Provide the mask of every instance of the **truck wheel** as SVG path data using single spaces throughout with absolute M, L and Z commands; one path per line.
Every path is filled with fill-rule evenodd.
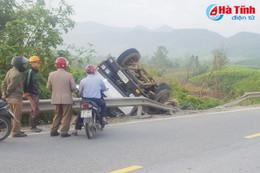
M 128 49 L 121 54 L 117 59 L 117 63 L 121 66 L 128 66 L 132 64 L 140 62 L 139 61 L 141 56 L 139 52 L 134 48 L 129 48 L 131 49 Z
M 165 83 L 163 82 L 159 84 L 158 87 L 158 89 L 154 92 L 164 89 L 172 90 L 171 87 L 170 87 Z
M 163 83 L 159 84 L 159 85 L 155 92 L 154 100 L 161 103 L 165 103 L 171 96 L 172 94 L 172 90 L 166 83 Z
M 171 96 L 172 92 L 172 90 L 164 89 L 159 91 L 155 94 L 155 96 L 154 100 L 161 103 L 165 103 Z

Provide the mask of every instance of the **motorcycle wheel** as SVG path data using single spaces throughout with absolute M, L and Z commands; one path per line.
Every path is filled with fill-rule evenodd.
M 85 126 L 86 134 L 89 140 L 90 139 L 94 137 L 92 136 L 94 136 L 96 131 L 94 125 L 93 119 L 91 117 L 91 120 L 87 123 L 85 123 Z
M 10 135 L 11 131 L 11 124 L 9 120 L 5 117 L 4 116 L 0 116 L 0 141 L 2 141 L 8 137 Z

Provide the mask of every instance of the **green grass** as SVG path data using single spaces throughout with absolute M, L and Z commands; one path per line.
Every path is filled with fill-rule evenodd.
M 179 68 L 177 69 L 166 69 L 163 75 L 164 78 L 168 79 L 172 79 L 185 80 L 186 78 L 186 74 L 187 74 L 186 70 Z

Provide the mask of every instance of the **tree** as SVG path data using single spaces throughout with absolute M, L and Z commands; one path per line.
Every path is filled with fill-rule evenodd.
M 192 56 L 186 58 L 186 66 L 185 64 L 186 72 L 186 80 L 188 81 L 190 77 L 194 75 L 196 72 L 196 70 L 199 71 L 200 63 L 199 65 L 199 60 L 198 58 L 200 57 L 196 56 L 192 55 Z
M 48 72 L 53 69 L 53 65 L 51 66 L 47 62 L 53 61 L 56 57 L 53 50 L 63 43 L 62 34 L 67 32 L 74 27 L 74 22 L 69 18 L 73 13 L 73 9 L 69 5 L 65 3 L 65 1 L 61 0 L 58 8 L 52 8 L 48 9 L 45 4 L 44 0 L 35 0 L 37 1 L 29 0 L 18 1 L 14 0 L 0 0 L 1 15 L 4 14 L 2 19 L 2 15 L 1 17 L 0 32 L 0 52 L 1 70 L 5 71 L 10 68 L 10 61 L 13 56 L 18 55 L 22 55 L 28 57 L 33 55 L 37 55 L 41 57 L 43 62 L 42 66 L 42 70 Z
M 78 48 L 74 45 L 68 45 L 66 49 L 64 50 L 60 50 L 58 53 L 59 56 L 66 57 L 70 57 L 70 60 L 73 62 L 71 63 L 73 67 L 82 69 L 83 67 L 84 69 L 87 64 L 93 63 L 92 60 L 93 56 L 96 52 L 93 44 L 88 43 L 88 47 L 82 47 Z M 73 52 L 73 54 L 70 53 Z
M 212 67 L 212 68 L 206 77 L 202 80 L 201 84 L 202 86 L 200 92 L 200 98 L 202 95 L 203 91 L 206 86 L 207 85 L 208 85 L 210 80 L 213 79 L 215 84 L 215 90 L 219 91 L 219 85 L 221 81 L 221 73 L 223 69 L 225 69 L 229 61 L 226 55 L 226 51 L 222 48 L 219 48 L 212 51 L 213 58 Z M 208 69 L 207 65 L 206 67 L 205 65 L 206 69 Z
M 35 55 L 39 56 L 42 62 L 39 75 L 40 87 L 40 98 L 50 98 L 50 93 L 47 91 L 46 86 L 47 79 L 50 72 L 56 70 L 54 62 L 57 57 L 61 56 L 65 56 L 68 60 L 70 64 L 77 62 L 74 67 L 78 67 L 77 64 L 85 65 L 81 62 L 90 60 L 94 52 L 94 50 L 91 45 L 88 49 L 82 48 L 79 49 L 75 48 L 71 49 L 71 47 L 73 46 L 68 46 L 70 49 L 61 50 L 57 50 L 58 46 L 64 45 L 62 35 L 70 30 L 74 27 L 75 22 L 70 18 L 74 12 L 71 6 L 66 3 L 65 0 L 57 0 L 59 4 L 57 7 L 53 8 L 46 5 L 44 0 L 0 0 L 0 75 L 0 81 L 4 78 L 6 72 L 10 69 L 11 65 L 10 63 L 13 56 L 22 56 L 29 57 Z M 79 78 L 85 72 L 81 69 L 73 69 L 70 65 L 68 69 Z M 75 53 L 77 55 L 73 55 L 71 52 Z
M 157 49 L 157 51 L 153 54 L 155 55 L 151 58 L 150 63 L 150 64 L 155 65 L 153 66 L 157 69 L 168 68 L 173 66 L 171 61 L 168 58 L 168 49 L 167 51 L 166 47 L 162 46 L 158 46 Z
M 0 18 L 1 16 L 0 25 L 0 31 L 2 31 L 4 29 L 7 22 L 13 19 L 15 12 L 13 8 L 13 7 L 18 8 L 15 3 L 15 0 L 0 0 Z M 1 37 L 2 39 L 2 35 L 0 35 L 0 39 Z M 1 41 L 3 39 L 0 40 Z
M 221 80 L 220 76 L 223 69 L 226 68 L 227 64 L 228 64 L 229 60 L 226 55 L 226 50 L 222 49 L 224 48 L 218 48 L 220 49 L 216 49 L 212 51 L 213 57 L 213 67 L 212 71 L 213 71 L 215 75 L 214 74 L 215 82 L 215 90 L 218 90 L 218 87 Z

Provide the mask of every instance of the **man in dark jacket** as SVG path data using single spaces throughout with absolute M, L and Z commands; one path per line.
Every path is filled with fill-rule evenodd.
M 16 56 L 12 59 L 11 63 L 14 67 L 8 71 L 3 81 L 2 82 L 2 98 L 6 99 L 9 101 L 10 105 L 10 110 L 14 113 L 15 117 L 19 122 L 17 122 L 13 119 L 11 120 L 12 124 L 12 133 L 13 137 L 24 137 L 28 136 L 24 133 L 20 131 L 20 124 L 22 117 L 22 111 L 23 103 L 22 99 L 23 93 L 23 86 L 22 81 L 21 72 L 23 72 L 27 69 L 24 66 L 24 64 L 28 63 L 28 59 L 24 57 L 20 56 Z
M 39 88 L 38 73 L 40 66 L 41 63 L 39 57 L 37 56 L 32 56 L 31 58 L 30 56 L 29 62 L 31 65 L 31 67 L 26 74 L 24 81 L 24 96 L 26 96 L 30 102 L 31 108 L 29 123 L 30 123 L 31 129 L 34 132 L 41 132 L 41 129 L 37 128 L 37 121 L 39 117 L 40 112 L 39 109 Z

